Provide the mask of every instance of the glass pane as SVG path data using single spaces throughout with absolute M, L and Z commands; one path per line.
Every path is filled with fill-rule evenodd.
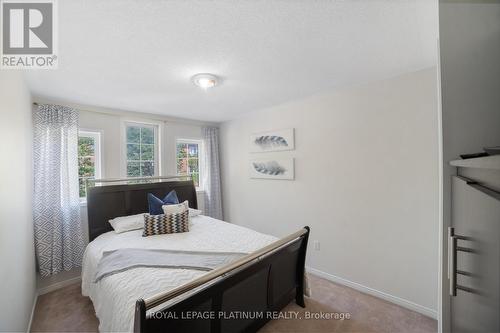
M 198 144 L 190 144 L 189 143 L 188 148 L 189 157 L 198 157 Z
M 199 168 L 198 159 L 192 158 L 188 160 L 189 171 L 190 173 L 195 172 L 199 172 Z
M 141 175 L 144 176 L 154 176 L 155 172 L 154 171 L 154 163 L 152 162 L 141 162 Z
M 130 177 L 139 177 L 140 175 L 140 163 L 138 162 L 128 162 L 127 165 L 127 176 Z
M 79 178 L 79 194 L 80 198 L 84 197 L 86 196 L 86 192 L 85 179 L 81 178 Z
M 127 160 L 139 160 L 140 158 L 140 145 L 138 144 L 127 144 Z
M 184 159 L 178 159 L 177 162 L 177 173 L 180 174 L 187 174 L 188 172 L 188 166 L 187 159 L 183 158 Z
M 141 145 L 141 160 L 144 161 L 153 161 L 154 159 L 154 145 Z
M 195 186 L 198 187 L 199 185 L 199 173 L 192 173 L 191 175 Z
M 183 158 L 187 157 L 187 146 L 186 144 L 178 143 L 177 146 L 177 158 Z
M 144 127 L 142 128 L 141 129 L 141 143 L 146 144 L 154 144 L 154 128 Z
M 79 156 L 90 156 L 94 155 L 94 140 L 93 138 L 85 137 L 79 137 L 78 140 L 78 152 Z
M 130 126 L 128 126 L 126 130 L 127 143 L 140 143 L 140 127 Z
M 79 177 L 92 177 L 94 176 L 95 168 L 94 158 L 92 157 L 80 157 L 79 160 Z

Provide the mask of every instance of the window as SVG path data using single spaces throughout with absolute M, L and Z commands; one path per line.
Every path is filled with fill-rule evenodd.
M 154 176 L 158 174 L 157 131 L 158 126 L 144 124 L 130 123 L 125 124 L 126 140 L 126 173 L 127 177 L 141 177 Z
M 178 175 L 191 175 L 196 187 L 200 187 L 200 151 L 202 146 L 201 141 L 197 140 L 185 140 L 179 139 L 176 146 L 177 172 Z
M 101 178 L 100 148 L 100 132 L 79 131 L 78 144 L 78 148 L 79 194 L 82 199 L 86 197 L 86 183 L 87 179 L 97 179 Z

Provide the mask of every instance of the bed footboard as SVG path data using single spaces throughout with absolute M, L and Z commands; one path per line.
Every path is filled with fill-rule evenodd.
M 134 332 L 208 332 L 212 333 L 255 332 L 273 317 L 294 298 L 297 304 L 304 307 L 304 282 L 305 260 L 310 227 L 305 227 L 299 231 L 242 258 L 236 262 L 210 272 L 187 284 L 145 300 L 140 299 L 136 302 Z M 177 297 L 181 299 L 176 302 L 171 300 Z

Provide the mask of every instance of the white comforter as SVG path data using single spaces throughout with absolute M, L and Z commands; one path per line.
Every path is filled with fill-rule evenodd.
M 135 268 L 106 277 L 96 283 L 93 283 L 97 265 L 104 251 L 127 248 L 166 249 L 175 250 L 198 251 L 252 252 L 273 242 L 278 238 L 208 217 L 200 215 L 191 219 L 190 231 L 186 233 L 142 237 L 142 229 L 118 234 L 113 231 L 101 235 L 88 245 L 84 255 L 82 273 L 82 294 L 91 298 L 100 324 L 98 329 L 102 332 L 113 331 L 128 332 L 133 330 L 134 310 L 136 300 L 140 298 L 147 298 L 161 291 L 169 290 L 186 283 L 206 273 L 201 271 L 182 269 L 154 268 Z

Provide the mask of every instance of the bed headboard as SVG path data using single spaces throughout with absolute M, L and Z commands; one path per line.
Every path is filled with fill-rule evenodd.
M 197 199 L 195 186 L 192 180 L 186 181 L 168 181 L 138 184 L 126 184 L 89 187 L 87 191 L 87 206 L 88 218 L 89 242 L 101 234 L 113 230 L 108 221 L 116 217 L 131 215 L 148 212 L 148 207 L 147 194 L 151 193 L 160 198 L 164 198 L 169 191 L 175 190 L 180 202 L 188 200 L 191 208 L 197 209 Z

